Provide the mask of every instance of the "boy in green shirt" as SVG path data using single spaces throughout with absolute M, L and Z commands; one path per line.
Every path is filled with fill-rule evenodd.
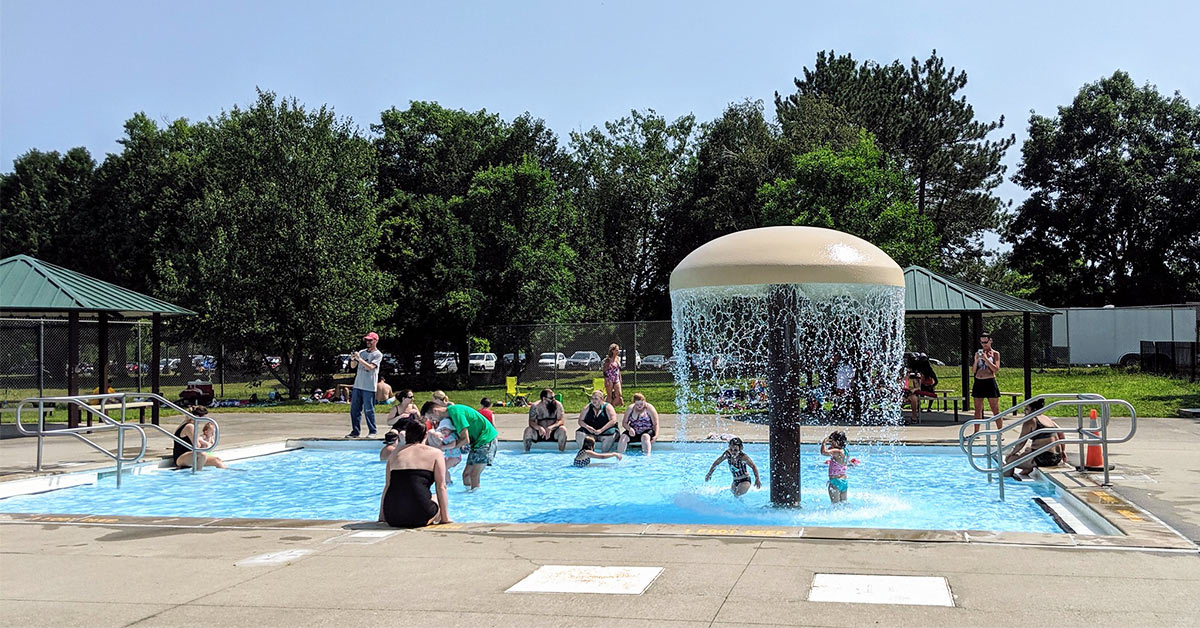
M 479 487 L 483 468 L 491 464 L 496 454 L 496 441 L 498 433 L 494 426 L 478 411 L 463 404 L 447 406 L 441 401 L 434 400 L 425 403 L 421 410 L 422 417 L 435 423 L 448 417 L 458 434 L 459 441 L 463 444 L 462 450 L 467 460 L 462 474 L 463 483 L 470 491 Z

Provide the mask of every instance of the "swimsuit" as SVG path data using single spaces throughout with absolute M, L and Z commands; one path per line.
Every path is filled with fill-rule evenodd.
M 632 438 L 638 438 L 642 435 L 647 433 L 653 438 L 656 434 L 653 428 L 653 421 L 646 409 L 638 415 L 632 418 L 629 422 L 630 427 L 634 433 Z
M 189 423 L 185 423 L 175 430 L 175 436 L 183 440 L 187 445 L 174 441 L 173 452 L 173 459 L 178 467 L 178 459 L 183 455 L 194 451 L 188 446 L 193 444 L 191 439 L 186 436 L 181 436 L 181 432 Z
M 591 457 L 587 456 L 582 457 L 578 456 L 573 460 L 573 465 L 580 468 L 587 467 L 591 461 Z
M 433 471 L 426 469 L 398 469 L 391 472 L 389 485 L 383 500 L 383 512 L 385 520 L 389 526 L 410 528 L 426 526 L 439 511 L 439 507 L 431 499 L 430 487 L 434 482 Z
M 739 454 L 736 459 L 727 456 L 727 461 L 733 476 L 732 485 L 734 487 L 743 482 L 750 482 L 749 473 L 747 468 L 747 464 L 744 459 L 744 454 Z
M 1051 467 L 1059 465 L 1062 461 L 1062 455 L 1055 449 L 1051 449 L 1043 452 L 1034 457 L 1033 461 L 1036 467 Z M 1048 428 L 1052 428 L 1057 426 L 1049 426 L 1045 425 L 1038 420 L 1034 419 L 1035 426 L 1034 430 Z M 1050 437 L 1048 436 L 1042 436 L 1038 438 L 1032 439 L 1030 444 L 1032 448 L 1036 448 L 1036 441 Z
M 838 461 L 832 455 L 829 460 L 828 471 L 828 484 L 834 489 L 840 492 L 844 492 L 848 490 L 848 481 L 845 476 L 847 471 L 847 465 Z M 845 459 L 846 453 L 843 449 L 843 456 Z
M 608 404 L 604 403 L 601 407 L 600 411 L 596 411 L 595 407 L 589 403 L 587 413 L 583 419 L 583 423 L 591 428 L 600 432 L 594 435 L 581 427 L 577 429 L 577 433 L 602 437 L 612 435 L 617 433 L 619 429 L 617 425 L 613 425 L 607 429 L 600 431 L 608 422 L 608 417 L 606 411 Z
M 610 361 L 608 367 L 604 368 L 603 373 L 606 384 L 614 384 L 620 382 L 620 369 L 619 364 L 615 361 Z
M 981 357 L 975 361 L 974 383 L 972 389 L 972 397 L 982 399 L 999 398 L 1000 392 L 994 374 L 992 377 L 984 378 L 979 378 L 979 372 L 988 368 L 985 361 Z

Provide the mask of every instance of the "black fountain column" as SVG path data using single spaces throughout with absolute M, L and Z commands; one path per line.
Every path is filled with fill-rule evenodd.
M 800 423 L 801 399 L 799 383 L 800 367 L 796 345 L 797 315 L 800 305 L 794 285 L 771 285 L 768 293 L 767 368 L 770 408 L 769 416 L 770 480 L 770 498 L 775 507 L 796 507 L 800 505 Z

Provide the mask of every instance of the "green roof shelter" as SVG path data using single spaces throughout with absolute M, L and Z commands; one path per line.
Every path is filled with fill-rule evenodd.
M 961 382 L 965 407 L 970 410 L 970 366 L 973 356 L 973 339 L 983 332 L 983 317 L 1021 315 L 1023 319 L 1024 398 L 1032 397 L 1031 382 L 1032 347 L 1031 342 L 1031 315 L 1053 316 L 1060 312 L 1032 302 L 995 291 L 919 266 L 909 266 L 904 271 L 906 318 L 956 318 L 960 319 L 962 361 Z
M 160 395 L 160 343 L 163 317 L 194 316 L 196 312 L 24 255 L 16 255 L 0 260 L 0 317 L 68 318 L 69 363 L 74 366 L 68 372 L 68 396 L 79 395 L 79 320 L 94 319 L 98 322 L 98 390 L 105 391 L 108 379 L 108 322 L 111 317 L 140 319 L 148 317 L 152 318 L 152 392 Z M 79 426 L 78 410 L 71 407 L 69 422 L 71 427 Z M 152 411 L 152 422 L 158 423 L 160 409 L 156 402 Z M 41 355 L 39 351 L 38 378 L 42 377 Z

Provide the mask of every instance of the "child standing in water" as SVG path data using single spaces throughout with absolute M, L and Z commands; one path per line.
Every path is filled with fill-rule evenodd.
M 847 501 L 848 482 L 846 473 L 849 467 L 855 465 L 857 461 L 849 459 L 846 452 L 846 446 L 847 438 L 845 432 L 835 431 L 821 443 L 821 454 L 830 456 L 828 463 L 828 492 L 832 503 L 839 503 Z
M 593 458 L 597 458 L 602 459 L 615 457 L 619 462 L 622 458 L 622 454 L 616 452 L 600 453 L 594 452 L 595 438 L 589 435 L 584 437 L 581 447 L 573 461 L 573 465 L 580 468 L 589 466 Z
M 706 482 L 710 479 L 717 466 L 723 461 L 727 461 L 732 474 L 731 492 L 736 496 L 740 496 L 746 493 L 750 487 L 749 473 L 747 467 L 753 470 L 755 488 L 761 488 L 761 484 L 758 469 L 750 457 L 743 452 L 743 441 L 736 436 L 728 440 L 728 448 L 712 464 L 705 478 Z

